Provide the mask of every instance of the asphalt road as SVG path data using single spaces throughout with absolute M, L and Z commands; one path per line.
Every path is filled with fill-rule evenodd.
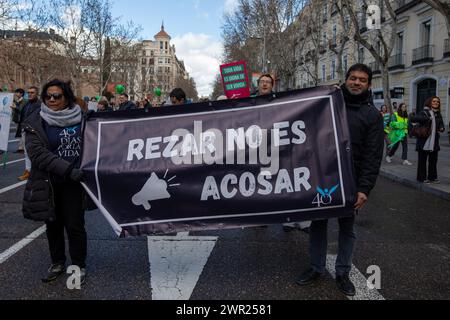
M 377 292 L 385 299 L 450 299 L 450 202 L 405 186 L 380 178 L 367 206 L 356 219 L 358 239 L 354 255 L 354 265 L 364 277 L 368 279 L 367 267 L 374 265 L 379 266 L 381 271 L 381 289 Z M 330 274 L 309 287 L 300 287 L 295 284 L 296 277 L 308 266 L 308 234 L 298 231 L 284 232 L 280 224 L 267 227 L 191 233 L 190 236 L 217 236 L 217 241 L 190 296 L 190 300 L 290 300 L 317 299 L 348 300 L 337 289 Z M 97 210 L 86 214 L 86 223 L 88 235 L 88 279 L 82 290 L 69 290 L 66 286 L 66 277 L 62 277 L 52 284 L 44 285 L 40 280 L 50 263 L 45 233 L 34 240 L 0 264 L 0 300 L 9 299 L 100 299 L 143 300 L 152 299 L 152 277 L 147 238 L 118 239 L 105 219 Z M 21 200 L 24 185 L 0 194 L 0 255 L 43 225 L 23 219 L 21 212 Z M 17 183 L 17 177 L 24 171 L 24 161 L 0 167 L 0 190 Z M 336 254 L 337 244 L 337 224 L 334 220 L 329 227 L 329 254 Z M 23 159 L 22 155 L 10 153 L 8 161 Z M 10 149 L 16 151 L 17 143 L 10 143 Z M 156 259 L 165 257 L 150 257 Z

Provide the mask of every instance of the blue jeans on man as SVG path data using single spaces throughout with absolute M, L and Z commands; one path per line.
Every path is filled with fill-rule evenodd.
M 355 216 L 338 219 L 339 225 L 339 233 L 338 254 L 335 267 L 336 269 L 336 276 L 343 276 L 349 274 L 352 266 L 353 251 L 356 238 L 356 234 L 354 228 Z M 326 263 L 328 239 L 328 220 L 316 220 L 318 221 L 313 221 L 310 227 L 310 250 L 311 268 L 316 272 L 323 274 L 326 270 Z

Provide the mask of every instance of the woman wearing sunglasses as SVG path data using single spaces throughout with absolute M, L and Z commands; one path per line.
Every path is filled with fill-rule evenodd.
M 27 183 L 24 195 L 23 210 L 25 218 L 37 221 L 45 221 L 47 228 L 46 232 L 50 249 L 51 265 L 46 276 L 41 280 L 45 283 L 52 282 L 65 272 L 66 260 L 64 230 L 66 230 L 69 242 L 69 249 L 72 265 L 80 267 L 80 279 L 83 284 L 86 275 L 85 264 L 87 249 L 87 241 L 84 218 L 83 199 L 84 194 L 80 182 L 82 178 L 82 171 L 74 167 L 80 158 L 82 137 L 81 132 L 82 112 L 80 106 L 75 103 L 75 97 L 69 83 L 58 80 L 54 80 L 43 86 L 41 111 L 35 113 L 28 118 L 25 124 L 26 138 L 26 146 L 32 165 L 30 178 Z

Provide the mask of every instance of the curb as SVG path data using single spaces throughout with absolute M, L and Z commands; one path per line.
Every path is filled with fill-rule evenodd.
M 450 201 L 450 193 L 431 187 L 428 185 L 420 183 L 416 181 L 413 181 L 409 179 L 398 176 L 397 175 L 390 172 L 384 171 L 382 168 L 380 171 L 380 175 L 385 178 L 386 178 L 395 182 L 398 182 L 406 186 L 414 188 L 427 193 L 432 194 L 446 200 Z

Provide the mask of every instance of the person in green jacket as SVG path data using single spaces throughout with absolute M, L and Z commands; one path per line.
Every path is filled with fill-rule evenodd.
M 398 109 L 399 111 L 394 113 L 392 117 L 389 125 L 389 129 L 388 138 L 391 143 L 389 146 L 389 150 L 386 157 L 386 161 L 391 164 L 392 158 L 397 150 L 400 144 L 402 144 L 402 155 L 403 165 L 412 165 L 412 163 L 407 159 L 408 155 L 408 142 L 407 138 L 408 134 L 408 117 L 407 106 L 405 103 L 401 103 Z

